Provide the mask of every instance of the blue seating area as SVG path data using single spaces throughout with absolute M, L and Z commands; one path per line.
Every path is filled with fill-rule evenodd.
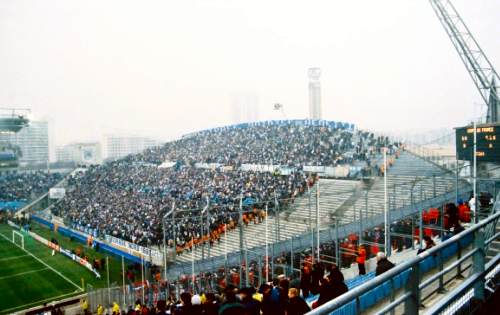
M 1 201 L 0 204 L 0 211 L 14 211 L 19 209 L 25 206 L 27 202 L 23 201 Z
M 391 292 L 397 291 L 405 286 L 409 278 L 411 270 L 409 269 L 397 275 L 391 280 L 389 280 L 377 287 L 367 292 L 361 296 L 359 301 L 360 311 L 357 310 L 356 301 L 347 304 L 331 313 L 331 315 L 355 315 L 372 307 L 382 300 L 389 297 Z M 346 284 L 350 290 L 375 278 L 375 273 L 373 272 L 368 273 L 368 274 L 347 280 Z M 420 262 L 420 270 L 422 274 L 438 267 L 438 256 L 429 256 Z M 442 254 L 445 261 L 449 259 L 457 253 L 458 245 L 455 243 L 443 250 Z M 460 240 L 460 246 L 465 247 L 471 244 L 473 240 L 472 234 Z M 306 298 L 307 303 L 311 303 L 318 299 L 319 295 Z M 450 238 L 450 236 L 442 238 L 444 240 Z

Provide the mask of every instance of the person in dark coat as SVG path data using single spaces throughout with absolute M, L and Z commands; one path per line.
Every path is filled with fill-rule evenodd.
M 330 270 L 329 277 L 332 278 L 340 280 L 342 282 L 344 282 L 344 277 L 342 273 L 336 264 L 332 264 L 330 268 Z
M 302 315 L 310 311 L 310 308 L 303 298 L 302 299 L 299 295 L 299 290 L 295 288 L 290 288 L 288 292 L 289 302 L 287 308 L 287 315 Z
M 260 315 L 260 313 L 261 303 L 252 297 L 255 293 L 255 289 L 253 288 L 244 288 L 239 291 L 241 299 L 241 303 L 243 304 L 245 311 L 244 315 Z
M 235 293 L 236 288 L 232 285 L 228 285 L 224 290 L 224 301 L 220 306 L 218 313 L 220 315 L 235 315 L 244 314 L 245 310 L 243 304 L 239 303 L 236 297 L 236 291 Z
M 300 283 L 300 287 L 302 290 L 302 295 L 307 298 L 309 295 L 311 285 L 311 281 L 312 281 L 310 269 L 306 266 L 304 265 L 301 271 Z
M 206 297 L 205 303 L 202 304 L 203 312 L 204 315 L 218 315 L 219 304 L 217 302 L 215 295 L 212 293 L 208 293 L 204 296 Z
M 378 251 L 376 260 L 377 258 L 376 276 L 380 275 L 385 272 L 389 270 L 395 266 L 394 264 L 387 259 L 385 253 L 383 252 L 379 252 Z
M 274 288 L 268 284 L 264 284 L 260 287 L 259 291 L 263 296 L 261 307 L 262 315 L 283 315 L 285 312 L 285 310 L 280 304 L 279 292 L 278 288 Z
M 320 295 L 317 301 L 314 306 L 315 308 L 324 304 L 331 300 L 332 300 L 345 293 L 348 291 L 348 288 L 344 282 L 339 279 L 329 276 L 321 280 Z
M 316 294 L 319 292 L 319 288 L 321 279 L 323 279 L 324 275 L 324 270 L 320 263 L 315 263 L 312 270 L 311 277 L 312 278 L 311 285 L 311 289 L 310 289 L 312 294 Z
M 436 245 L 434 241 L 433 241 L 431 237 L 426 235 L 426 236 L 423 237 L 423 239 L 425 243 L 425 248 L 420 248 L 417 252 L 417 254 L 419 254 L 435 246 Z M 455 223 L 458 224 L 458 221 Z

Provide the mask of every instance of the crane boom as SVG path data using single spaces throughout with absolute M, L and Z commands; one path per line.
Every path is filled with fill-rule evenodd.
M 473 36 L 453 5 L 449 0 L 429 0 L 432 7 L 463 62 L 467 70 L 478 90 L 484 102 L 488 106 L 486 121 L 495 123 L 499 121 L 499 108 L 500 104 L 497 86 L 500 82 L 500 79 L 496 71 Z

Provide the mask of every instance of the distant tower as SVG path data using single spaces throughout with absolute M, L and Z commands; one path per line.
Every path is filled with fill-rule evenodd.
M 250 93 L 239 93 L 234 95 L 233 98 L 232 110 L 233 122 L 235 124 L 243 123 L 254 122 L 258 121 L 259 113 L 259 100 L 258 96 L 254 93 L 248 92 Z
M 321 102 L 321 85 L 319 80 L 320 78 L 321 72 L 320 68 L 315 67 L 308 69 L 309 85 L 309 119 L 313 119 L 317 120 L 322 119 Z

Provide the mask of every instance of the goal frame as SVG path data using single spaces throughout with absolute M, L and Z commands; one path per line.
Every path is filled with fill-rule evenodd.
M 24 235 L 21 233 L 15 230 L 13 230 L 12 233 L 12 242 L 15 244 L 17 244 L 15 240 L 15 237 L 16 235 L 20 237 L 21 241 L 21 246 L 24 250 L 25 246 L 24 241 Z

